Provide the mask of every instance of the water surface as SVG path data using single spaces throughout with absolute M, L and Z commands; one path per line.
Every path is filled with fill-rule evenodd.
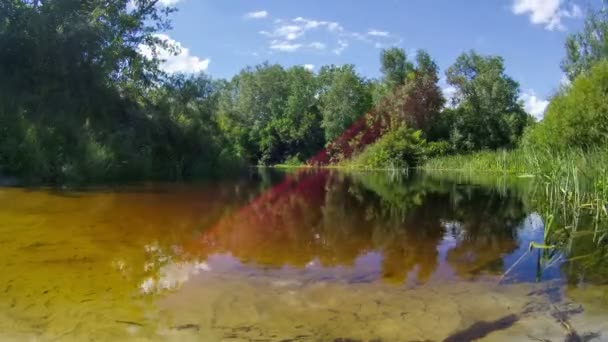
M 544 243 L 544 218 L 520 191 L 534 185 L 483 187 L 470 182 L 425 175 L 408 176 L 388 173 L 344 173 L 324 171 L 305 171 L 289 175 L 264 171 L 255 171 L 237 180 L 192 184 L 150 184 L 70 190 L 52 189 L 0 188 L 0 340 L 197 341 L 452 341 L 478 339 L 493 341 L 534 340 L 563 341 L 572 338 L 608 340 L 608 295 L 606 280 L 596 268 L 584 267 L 564 251 L 527 251 L 531 241 Z

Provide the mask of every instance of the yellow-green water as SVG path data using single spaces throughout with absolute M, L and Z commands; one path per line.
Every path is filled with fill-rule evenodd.
M 76 190 L 0 188 L 0 341 L 436 341 L 478 338 L 489 341 L 566 340 L 567 335 L 608 340 L 608 298 L 605 284 L 587 281 L 570 265 L 558 262 L 540 265 L 532 252 L 501 281 L 502 274 L 526 251 L 528 242 L 542 240 L 542 216 L 529 211 L 516 195 L 450 182 L 403 181 L 386 174 L 345 175 L 337 173 L 313 172 L 295 176 L 291 182 L 281 185 L 284 176 L 251 175 L 236 181 L 184 185 L 156 184 Z M 509 325 L 490 324 L 506 317 L 513 317 Z

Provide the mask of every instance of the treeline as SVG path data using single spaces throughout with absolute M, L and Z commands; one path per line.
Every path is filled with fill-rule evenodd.
M 244 69 L 230 80 L 214 80 L 205 75 L 170 75 L 160 71 L 158 58 L 147 58 L 139 54 L 143 46 L 153 51 L 176 49 L 157 34 L 170 28 L 170 15 L 175 9 L 160 6 L 159 0 L 129 0 L 103 1 L 50 0 L 44 1 L 13 0 L 0 2 L 0 172 L 29 180 L 49 182 L 142 179 L 176 179 L 223 174 L 244 165 L 300 164 L 312 160 L 316 163 L 341 163 L 354 158 L 363 167 L 411 167 L 432 156 L 517 146 L 524 132 L 533 122 L 519 101 L 519 84 L 505 73 L 502 57 L 479 55 L 473 51 L 462 54 L 446 72 L 447 83 L 456 90 L 453 98 L 445 99 L 438 84 L 440 71 L 428 53 L 420 51 L 410 60 L 402 49 L 392 48 L 381 53 L 382 79 L 368 79 L 358 74 L 353 65 L 324 66 L 316 73 L 299 66 L 289 68 L 267 63 Z M 576 40 L 568 43 L 574 49 L 581 44 Z M 567 66 L 573 75 L 578 67 Z
M 491 151 L 465 156 L 454 156 L 431 160 L 424 166 L 429 168 L 477 170 L 540 174 L 553 178 L 561 178 L 571 181 L 572 177 L 583 177 L 594 182 L 604 190 L 608 175 L 606 171 L 606 161 L 608 145 L 608 1 L 604 1 L 604 8 L 588 12 L 582 31 L 569 36 L 566 41 L 566 54 L 561 66 L 567 80 L 553 96 L 547 108 L 542 121 L 529 125 L 519 142 L 516 150 L 496 153 Z

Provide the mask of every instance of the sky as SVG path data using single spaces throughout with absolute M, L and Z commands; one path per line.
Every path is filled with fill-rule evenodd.
M 265 62 L 278 63 L 285 66 L 302 65 L 314 71 L 327 64 L 354 64 L 358 72 L 369 78 L 380 78 L 380 53 L 383 48 L 396 46 L 402 48 L 413 58 L 417 49 L 424 49 L 437 61 L 442 75 L 461 53 L 473 49 L 482 54 L 498 55 L 504 57 L 507 74 L 520 83 L 522 100 L 527 111 L 536 117 L 541 118 L 549 98 L 565 80 L 559 63 L 565 55 L 564 44 L 566 36 L 581 29 L 585 11 L 600 4 L 599 0 L 316 0 L 160 0 L 163 5 L 174 6 L 179 10 L 171 16 L 173 28 L 162 36 L 177 44 L 182 50 L 177 56 L 166 54 L 162 56 L 167 61 L 161 65 L 168 72 L 194 73 L 203 71 L 215 78 L 230 78 L 245 67 Z M 448 95 L 453 91 L 442 76 L 440 85 Z

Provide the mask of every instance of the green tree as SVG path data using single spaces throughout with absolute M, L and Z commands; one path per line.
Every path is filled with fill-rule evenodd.
M 608 0 L 603 0 L 604 7 L 598 11 L 590 10 L 586 18 L 582 32 L 575 33 L 567 37 L 565 45 L 566 51 L 566 56 L 562 62 L 562 69 L 572 83 L 580 74 L 587 73 L 597 61 L 608 59 Z
M 135 160 L 143 154 L 137 149 L 145 139 L 141 134 L 148 130 L 150 122 L 138 111 L 144 102 L 146 90 L 163 76 L 157 69 L 158 59 L 145 58 L 138 52 L 142 46 L 170 48 L 167 43 L 154 34 L 155 31 L 169 28 L 168 14 L 174 9 L 158 6 L 158 0 L 139 0 L 130 9 L 128 0 L 107 2 L 100 0 L 80 1 L 60 0 L 38 1 L 13 0 L 0 2 L 0 121 L 6 124 L 0 134 L 0 161 L 6 172 L 44 180 L 60 180 L 66 177 L 73 178 L 110 177 L 133 165 L 124 163 L 123 156 Z M 129 146 L 132 153 L 125 154 Z
M 420 50 L 416 56 L 416 65 L 410 62 L 406 62 L 412 70 L 408 72 L 409 76 L 404 81 L 404 83 L 394 88 L 391 94 L 386 97 L 379 107 L 381 111 L 385 112 L 391 119 L 393 126 L 398 127 L 405 124 L 409 127 L 422 130 L 427 133 L 435 116 L 441 111 L 445 101 L 438 83 L 438 67 L 427 52 Z
M 56 0 L 38 1 L 14 0 L 0 2 L 0 164 L 6 173 L 17 175 L 24 179 L 48 182 L 79 181 L 137 178 L 155 178 L 174 179 L 215 172 L 224 161 L 233 160 L 220 149 L 225 143 L 213 117 L 217 106 L 218 83 L 204 76 L 171 76 L 159 71 L 158 50 L 164 49 L 177 53 L 177 49 L 157 33 L 171 27 L 168 17 L 175 9 L 163 6 L 159 0 L 76 1 L 72 0 Z
M 322 149 L 324 144 L 324 133 L 321 126 L 322 118 L 317 101 L 317 97 L 319 90 L 318 81 L 313 73 L 302 67 L 299 66 L 291 68 L 287 71 L 288 75 L 289 93 L 287 100 L 284 116 L 276 122 L 277 129 L 280 133 L 279 135 L 286 146 L 286 152 L 283 157 L 282 161 L 290 157 L 295 158 L 302 162 Z
M 156 108 L 154 119 L 154 139 L 157 143 L 148 145 L 152 148 L 152 154 L 157 160 L 158 170 L 153 170 L 155 176 L 169 175 L 173 178 L 178 179 L 210 174 L 222 165 L 222 158 L 226 158 L 226 152 L 220 147 L 227 143 L 220 133 L 214 117 L 217 110 L 219 99 L 218 87 L 222 86 L 222 82 L 215 82 L 209 77 L 203 74 L 191 76 L 179 75 L 172 77 L 164 83 L 162 87 L 154 92 L 154 96 Z
M 503 147 L 514 147 L 529 122 L 529 116 L 524 110 L 518 100 L 519 92 L 519 84 L 505 73 L 503 59 L 497 56 L 483 56 L 472 51 L 460 55 L 455 62 L 446 72 L 448 83 L 457 89 L 455 97 L 456 115 L 452 116 L 454 120 L 451 124 L 451 138 L 458 149 L 466 150 L 495 149 Z
M 371 90 L 368 82 L 356 73 L 353 65 L 333 66 L 323 66 L 318 75 L 320 85 L 319 102 L 319 107 L 322 117 L 322 126 L 324 130 L 326 142 L 330 142 L 343 133 L 353 122 L 364 114 L 370 109 L 372 101 Z
M 414 69 L 414 66 L 407 59 L 405 51 L 400 48 L 392 47 L 394 48 L 384 49 L 381 53 L 381 71 L 383 75 L 384 81 L 390 88 L 393 88 L 404 84 Z
M 590 148 L 596 146 L 605 146 L 608 142 L 608 60 L 598 63 L 587 73 L 575 79 L 571 87 L 554 97 L 548 107 L 543 120 L 529 131 L 526 137 L 525 142 L 544 149 L 561 149 L 567 147 L 573 147 Z
M 250 162 L 263 164 L 283 162 L 290 157 L 296 157 L 304 159 L 313 153 L 323 145 L 322 131 L 320 125 L 321 117 L 317 104 L 318 87 L 314 74 L 302 67 L 296 67 L 286 70 L 278 65 L 266 64 L 246 69 L 232 79 L 222 93 L 218 118 L 221 129 L 225 132 L 238 153 Z

